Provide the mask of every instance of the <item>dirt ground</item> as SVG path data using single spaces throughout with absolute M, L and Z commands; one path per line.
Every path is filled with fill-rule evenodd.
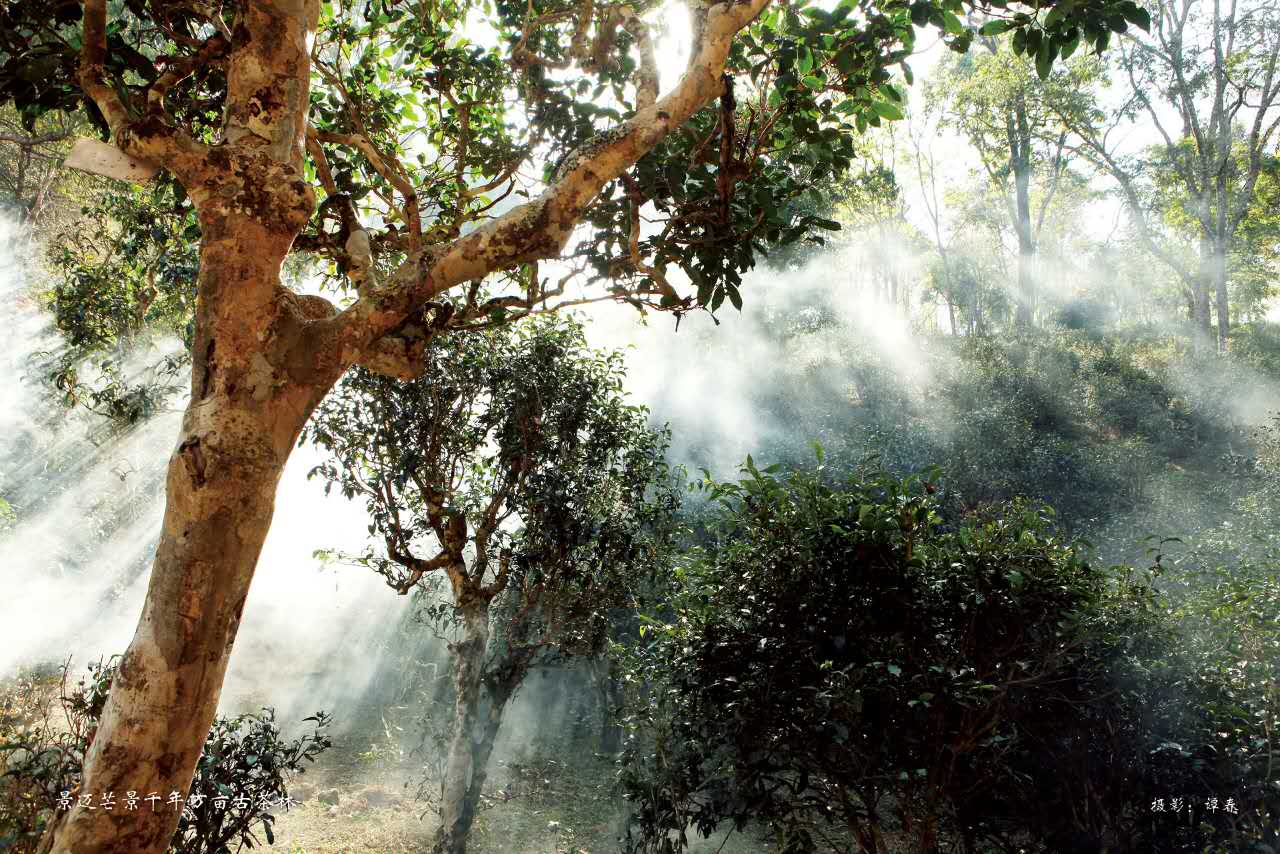
M 613 854 L 620 850 L 619 835 L 622 831 L 621 803 L 612 792 L 613 766 L 605 759 L 585 755 L 570 765 L 548 758 L 494 763 L 468 848 L 474 854 Z M 333 749 L 290 787 L 291 796 L 302 802 L 277 818 L 273 850 L 297 854 L 336 854 L 348 852 L 429 852 L 437 821 L 431 803 L 415 799 L 417 772 L 413 765 L 362 764 L 349 746 L 336 741 Z M 690 849 L 692 854 L 760 854 L 768 849 L 743 836 L 700 841 Z

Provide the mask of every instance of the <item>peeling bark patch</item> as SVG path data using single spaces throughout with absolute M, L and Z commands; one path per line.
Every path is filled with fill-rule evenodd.
M 128 690 L 141 692 L 147 689 L 148 681 L 145 668 L 136 666 L 134 656 L 127 655 L 122 658 L 115 677 L 115 682 Z
M 263 15 L 264 20 L 256 22 L 263 36 L 260 51 L 264 58 L 271 59 L 277 55 L 287 39 L 289 32 L 286 20 L 278 14 L 273 14 L 269 11 Z
M 163 779 L 167 781 L 173 780 L 178 765 L 179 757 L 174 753 L 165 753 L 156 760 L 156 765 Z
M 260 352 L 256 352 L 251 356 L 247 384 L 251 392 L 254 400 L 263 401 L 269 397 L 278 383 L 273 365 Z
M 249 102 L 249 109 L 255 116 L 263 112 L 281 111 L 286 107 L 286 103 L 272 88 L 264 87 L 255 91 Z
M 210 340 L 206 349 L 202 379 L 198 399 L 203 399 L 207 397 L 212 389 L 215 366 L 214 357 L 216 341 Z
M 209 150 L 207 156 L 209 163 L 218 172 L 224 172 L 229 170 L 231 161 L 230 153 L 227 150 L 225 144 L 213 146 Z M 214 183 L 213 178 L 210 183 Z
M 180 451 L 190 479 L 194 487 L 198 489 L 204 486 L 206 482 L 206 464 L 199 437 L 194 437 L 187 440 L 180 445 Z

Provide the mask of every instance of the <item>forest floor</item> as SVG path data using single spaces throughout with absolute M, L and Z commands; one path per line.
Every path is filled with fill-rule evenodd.
M 290 795 L 301 804 L 277 816 L 273 850 L 297 854 L 343 854 L 347 852 L 429 852 L 437 824 L 433 802 L 415 799 L 421 768 L 407 763 L 371 762 L 356 738 L 334 736 L 334 747 L 321 756 L 313 767 L 289 786 Z M 622 804 L 612 789 L 615 770 L 610 760 L 587 753 L 569 762 L 534 756 L 495 762 L 467 849 L 474 854 L 612 854 L 621 850 Z M 719 836 L 709 840 L 697 839 L 688 851 L 692 854 L 762 854 L 769 848 L 748 836 Z

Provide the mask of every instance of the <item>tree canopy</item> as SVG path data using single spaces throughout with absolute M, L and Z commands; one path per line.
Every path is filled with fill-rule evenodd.
M 307 176 L 321 192 L 321 205 L 294 248 L 319 254 L 345 272 L 366 262 L 346 244 L 352 229 L 365 229 L 375 267 L 389 270 L 409 253 L 459 236 L 569 174 L 588 143 L 602 145 L 657 102 L 659 37 L 649 20 L 654 7 L 581 3 L 322 3 L 312 56 L 314 64 L 307 124 Z M 740 304 L 741 275 L 770 247 L 820 235 L 837 224 L 806 211 L 802 197 L 848 168 L 857 156 L 856 132 L 901 118 L 918 27 L 937 27 L 951 47 L 964 51 L 974 37 L 959 16 L 988 17 L 983 33 L 1014 30 L 1017 47 L 1042 66 L 1084 44 L 1104 48 L 1111 32 L 1147 23 L 1147 13 L 1130 0 L 1098 0 L 1026 10 L 1001 2 L 863 2 L 824 7 L 813 2 L 751 11 L 754 19 L 728 51 L 719 101 L 691 114 L 603 186 L 578 215 L 584 225 L 565 260 L 585 280 L 607 281 L 615 296 L 670 310 Z M 61 0 L 6 4 L 0 89 L 29 119 L 51 110 L 85 108 L 101 129 L 134 127 L 132 153 L 161 163 L 172 140 L 217 145 L 228 119 L 218 111 L 231 93 L 226 68 L 236 49 L 237 4 L 224 4 L 217 13 L 196 5 L 125 2 L 110 18 L 102 61 L 103 83 L 118 95 L 120 114 L 110 118 L 78 86 L 79 5 Z M 513 257 L 499 297 L 521 314 L 565 301 L 561 271 L 549 282 Z M 453 325 L 484 318 L 495 305 L 460 298 Z M 275 109 L 269 96 L 244 93 L 248 134 L 256 111 Z M 692 282 L 688 294 L 675 290 L 667 273 L 679 268 Z M 709 6 L 691 8 L 695 44 Z

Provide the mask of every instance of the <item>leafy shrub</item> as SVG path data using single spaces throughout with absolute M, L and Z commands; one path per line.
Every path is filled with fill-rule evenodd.
M 1053 321 L 1063 328 L 1082 332 L 1092 337 L 1101 337 L 1115 320 L 1116 312 L 1112 307 L 1094 299 L 1082 297 L 1070 300 L 1054 313 Z
M 1080 549 L 1058 538 L 1045 508 L 1019 501 L 946 522 L 933 483 L 873 474 L 833 487 L 820 472 L 776 476 L 749 464 L 742 482 L 706 485 L 720 505 L 712 543 L 678 570 L 668 612 L 649 618 L 649 646 L 636 651 L 630 681 L 648 688 L 632 697 L 632 740 L 620 775 L 632 805 L 633 851 L 682 851 L 688 826 L 706 835 L 724 825 L 765 824 L 782 852 L 814 852 L 822 839 L 838 850 L 880 851 L 891 834 L 911 849 L 1024 852 L 1266 851 L 1275 842 L 1280 790 L 1274 781 L 1280 694 L 1280 586 L 1275 568 L 1214 570 L 1178 600 L 1154 586 L 1164 570 L 1158 557 L 1151 575 L 1092 565 Z M 1173 816 L 1175 798 L 1198 807 Z
M 888 819 L 921 850 L 935 850 L 942 834 L 963 829 L 954 818 L 962 793 L 995 782 L 1016 732 L 1004 724 L 1006 707 L 1015 691 L 1049 687 L 1070 662 L 1082 617 L 1104 589 L 1104 576 L 1053 535 L 1043 512 L 1025 503 L 947 531 L 941 523 L 932 483 L 876 475 L 833 488 L 818 474 L 798 473 L 782 478 L 755 469 L 748 460 L 747 477 L 737 484 L 707 484 L 722 508 L 717 542 L 685 568 L 671 607 L 676 619 L 653 624 L 654 642 L 637 660 L 634 680 L 656 686 L 631 721 L 643 736 L 632 741 L 622 780 L 635 807 L 636 849 L 660 851 L 689 824 L 707 834 L 723 823 L 766 822 L 784 851 L 811 851 L 822 835 L 847 833 L 862 850 L 877 851 Z
M 21 671 L 0 689 L 0 850 L 21 853 L 34 850 L 51 814 L 60 792 L 73 784 L 72 767 L 78 768 L 85 737 L 82 719 L 69 719 L 61 726 L 52 712 L 57 699 L 58 672 L 38 669 Z
M 1024 827 L 1046 851 L 1108 850 L 1118 852 L 1193 851 L 1217 854 L 1275 850 L 1280 791 L 1273 778 L 1278 742 L 1275 727 L 1280 705 L 1275 686 L 1280 649 L 1280 590 L 1274 571 L 1259 573 L 1243 566 L 1205 572 L 1179 601 L 1128 575 L 1091 619 L 1093 639 L 1073 672 L 1049 693 L 1024 695 L 1009 707 L 1022 736 L 1007 760 L 1008 774 L 967 807 L 987 827 Z
M 260 844 L 256 834 L 261 831 L 270 845 L 273 841 L 274 810 L 287 799 L 287 779 L 306 770 L 304 765 L 332 745 L 326 731 L 332 717 L 322 712 L 304 720 L 315 724 L 312 732 L 291 741 L 283 740 L 271 708 L 259 712 L 215 719 L 202 753 L 170 850 L 176 854 L 227 854 Z M 106 701 L 115 668 L 115 661 L 94 663 L 72 692 L 66 692 L 66 667 L 63 671 L 63 688 L 58 703 L 64 722 L 55 721 L 51 703 L 40 701 L 33 683 L 16 694 L 24 709 L 21 722 L 0 722 L 0 799 L 0 848 L 18 853 L 33 851 L 53 814 L 79 790 L 81 767 Z
M 1275 377 L 1280 377 L 1280 324 L 1264 321 L 1239 324 L 1232 329 L 1231 347 L 1232 355 L 1236 358 L 1260 371 Z

